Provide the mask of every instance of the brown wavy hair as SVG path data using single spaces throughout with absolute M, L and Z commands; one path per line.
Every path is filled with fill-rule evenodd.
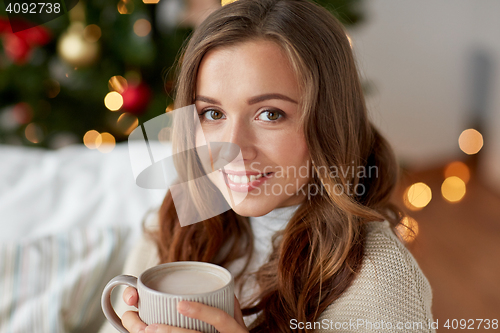
M 244 317 L 258 312 L 258 318 L 250 327 L 250 332 L 290 332 L 289 321 L 293 318 L 301 322 L 312 322 L 351 285 L 362 265 L 366 232 L 364 227 L 367 222 L 388 220 L 394 228 L 401 223 L 404 213 L 389 201 L 398 179 L 399 169 L 393 151 L 388 143 L 368 119 L 365 103 L 351 48 L 344 28 L 332 14 L 322 7 L 308 0 L 238 0 L 215 11 L 196 29 L 180 54 L 175 87 L 175 109 L 193 104 L 198 71 L 201 60 L 209 50 L 252 40 L 270 40 L 280 46 L 292 64 L 304 98 L 301 104 L 301 122 L 315 171 L 310 183 L 321 189 L 321 195 L 312 195 L 301 204 L 285 228 L 273 237 L 273 247 L 269 262 L 265 263 L 255 275 L 259 288 L 250 301 L 241 305 Z M 248 254 L 245 267 L 234 278 L 240 282 L 253 254 L 253 234 L 248 217 L 240 216 L 231 210 L 198 223 L 181 227 L 170 190 L 159 209 L 159 230 L 154 233 L 161 262 L 188 260 L 210 262 L 224 266 Z M 181 164 L 199 165 L 192 156 L 176 163 L 180 178 L 187 179 L 198 172 Z M 350 167 L 356 170 L 376 170 L 375 177 L 354 173 L 331 175 L 332 166 L 343 171 Z M 177 137 L 174 124 L 172 140 L 174 152 L 182 152 L 187 143 Z M 365 190 L 358 195 L 334 192 L 334 188 L 354 188 L 360 183 Z M 193 202 L 202 203 L 207 194 L 192 187 Z

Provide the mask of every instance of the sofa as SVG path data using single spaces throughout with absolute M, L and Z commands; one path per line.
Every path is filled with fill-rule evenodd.
M 167 189 L 144 189 L 137 185 L 129 156 L 128 142 L 117 143 L 112 152 L 106 153 L 77 144 L 55 150 L 27 147 L 0 145 L 0 333 L 69 332 L 96 333 L 105 319 L 102 313 L 100 299 L 103 288 L 109 280 L 120 273 L 126 257 L 133 245 L 141 235 L 142 227 L 161 204 Z M 173 172 L 168 176 L 173 181 L 177 175 Z

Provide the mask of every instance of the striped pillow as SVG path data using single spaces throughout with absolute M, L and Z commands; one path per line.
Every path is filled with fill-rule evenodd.
M 126 227 L 110 227 L 99 228 L 81 228 L 32 240 L 25 240 L 18 243 L 8 243 L 0 244 L 0 333 L 69 332 L 97 332 L 104 319 L 100 305 L 101 292 L 108 281 L 116 275 L 120 274 L 124 260 L 124 249 L 130 229 Z

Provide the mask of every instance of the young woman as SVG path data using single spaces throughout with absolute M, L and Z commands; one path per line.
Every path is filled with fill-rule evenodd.
M 203 136 L 198 131 L 193 139 L 196 143 L 225 142 L 237 145 L 241 154 L 218 172 L 210 174 L 209 181 L 231 205 L 231 209 L 197 223 L 181 227 L 171 191 L 167 194 L 157 215 L 158 227 L 149 231 L 128 260 L 126 272 L 138 275 L 150 266 L 180 260 L 191 260 L 211 262 L 229 268 L 236 280 L 235 318 L 217 309 L 199 303 L 181 302 L 187 309 L 178 309 L 184 315 L 209 322 L 221 333 L 258 332 L 341 332 L 398 331 L 430 332 L 432 292 L 428 282 L 415 260 L 393 231 L 404 215 L 389 200 L 398 177 L 398 167 L 391 147 L 369 121 L 363 95 L 351 49 L 344 28 L 327 10 L 307 0 L 240 0 L 215 10 L 194 32 L 182 55 L 175 96 L 176 109 L 195 104 Z M 145 325 L 134 311 L 127 311 L 121 319 L 130 332 L 195 332 L 163 325 Z M 201 205 L 210 198 L 200 188 L 192 187 L 189 194 Z M 138 296 L 134 288 L 127 288 L 122 297 L 128 305 L 136 305 Z M 248 191 L 243 200 L 235 205 L 227 194 L 242 189 Z M 174 149 L 181 152 L 183 143 L 176 139 L 174 126 Z

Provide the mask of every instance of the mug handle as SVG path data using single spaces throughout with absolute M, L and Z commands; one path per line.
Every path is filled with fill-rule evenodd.
M 126 285 L 137 289 L 137 277 L 132 276 L 128 275 L 119 275 L 112 279 L 105 287 L 102 294 L 101 300 L 101 304 L 103 312 L 106 317 L 115 328 L 122 333 L 131 333 L 125 329 L 121 322 L 121 320 L 116 313 L 111 303 L 111 293 L 114 288 L 119 285 Z

